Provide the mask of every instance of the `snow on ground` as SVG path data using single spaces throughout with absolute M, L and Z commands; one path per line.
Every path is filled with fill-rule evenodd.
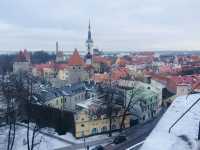
M 58 135 L 53 128 L 43 128 L 42 131 L 52 134 L 55 136 L 59 136 L 58 137 L 73 143 L 76 144 L 84 143 L 84 138 L 82 138 L 76 139 L 73 135 L 72 133 L 68 132 L 64 135 Z M 88 137 L 85 137 L 85 142 L 90 142 L 94 141 L 101 140 L 109 138 L 108 136 L 108 132 L 107 134 L 96 135 Z M 116 136 L 120 133 L 118 132 L 113 132 L 112 135 L 114 136 Z
M 70 146 L 71 145 L 64 142 L 58 140 L 39 133 L 36 138 L 35 143 L 36 145 L 35 150 L 51 150 L 68 146 Z M 16 134 L 14 146 L 13 150 L 27 150 L 27 142 L 26 138 L 27 128 L 22 126 L 16 125 Z M 71 133 L 67 133 L 64 135 L 58 135 L 53 128 L 44 128 L 40 130 L 47 133 L 48 133 L 63 139 L 73 143 L 76 144 L 84 143 L 84 139 L 76 139 Z M 2 150 L 6 149 L 7 144 L 7 140 L 9 128 L 8 126 L 2 126 L 4 127 L 0 127 L 0 150 Z M 90 142 L 99 140 L 108 139 L 108 134 L 101 134 L 103 135 L 98 135 L 85 138 L 85 142 Z M 113 135 L 114 136 L 118 135 L 119 134 L 118 132 L 114 132 Z M 30 137 L 32 134 L 32 130 L 30 130 Z M 25 125 L 27 124 L 23 124 L 21 125 Z
M 84 142 L 84 138 L 78 139 L 77 139 L 70 133 L 66 133 L 65 135 L 61 135 L 58 137 L 61 137 L 71 142 L 79 144 L 77 143 L 83 143 Z M 109 139 L 108 134 L 100 134 L 102 135 L 97 135 L 89 137 L 87 137 L 85 138 L 85 142 L 89 142 L 93 141 L 107 139 L 108 137 Z M 114 132 L 113 135 L 114 136 L 118 135 L 119 133 L 118 132 Z
M 105 146 L 110 143 L 104 143 L 102 144 L 94 145 L 89 147 L 90 150 L 95 148 L 96 147 L 100 145 L 104 147 Z M 81 149 L 77 149 L 80 150 L 86 150 L 86 148 L 79 148 Z
M 170 133 L 168 133 L 168 131 L 171 125 L 200 97 L 200 94 L 194 94 L 189 96 L 186 100 L 186 96 L 178 97 L 172 104 L 167 111 L 163 116 L 157 125 L 149 136 L 144 143 L 141 149 L 139 150 L 199 150 L 200 148 L 197 148 L 199 143 L 197 141 L 199 127 L 200 115 L 200 102 L 199 102 L 181 119 L 172 129 Z
M 67 146 L 69 146 L 69 144 L 59 141 L 56 139 L 42 135 L 43 134 L 38 134 L 35 141 L 35 150 L 51 150 L 62 147 Z M 17 125 L 16 128 L 16 135 L 14 144 L 13 149 L 14 150 L 27 150 L 26 134 L 27 130 L 25 127 L 22 127 Z M 6 149 L 7 143 L 8 130 L 8 126 L 4 126 L 0 128 L 0 150 L 2 150 Z M 30 129 L 30 135 L 32 135 L 32 131 Z

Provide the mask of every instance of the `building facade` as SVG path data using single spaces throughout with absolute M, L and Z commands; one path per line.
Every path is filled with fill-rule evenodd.
M 79 103 L 76 105 L 75 122 L 75 137 L 80 138 L 85 136 L 89 136 L 99 134 L 108 132 L 110 129 L 110 118 L 109 118 L 106 110 L 107 108 L 106 106 L 102 104 L 102 100 L 101 100 L 94 97 L 90 99 L 85 101 L 86 102 Z M 120 127 L 122 120 L 122 107 L 118 105 L 115 105 L 112 109 L 116 111 L 113 111 L 112 118 L 111 130 L 114 131 L 120 129 Z M 130 116 L 131 115 L 127 114 L 124 121 L 124 128 L 129 128 L 130 126 Z

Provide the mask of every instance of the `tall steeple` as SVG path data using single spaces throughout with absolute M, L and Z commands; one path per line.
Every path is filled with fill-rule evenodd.
M 92 52 L 93 42 L 91 34 L 91 28 L 90 21 L 89 19 L 88 32 L 88 36 L 86 41 L 87 51 L 88 51 L 85 57 L 85 60 L 86 64 L 91 65 L 92 63 Z
M 57 55 L 59 50 L 58 41 L 56 43 L 56 55 Z
M 65 61 L 64 60 L 64 56 L 63 51 L 60 51 L 59 49 L 59 45 L 57 40 L 56 45 L 56 61 L 57 63 Z
M 91 28 L 90 21 L 89 19 L 88 32 L 88 36 L 86 42 L 88 52 L 92 52 L 91 51 L 93 45 L 93 42 L 91 34 Z

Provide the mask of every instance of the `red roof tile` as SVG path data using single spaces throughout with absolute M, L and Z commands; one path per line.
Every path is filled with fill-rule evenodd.
M 115 69 L 112 71 L 112 80 L 119 80 L 120 79 L 128 76 L 128 69 L 124 67 L 119 67 Z
M 94 62 L 97 63 L 104 63 L 108 65 L 112 65 L 111 64 L 112 61 L 109 59 L 105 57 L 99 56 L 94 56 L 93 59 Z
M 125 66 L 127 62 L 125 62 L 127 61 L 122 58 L 120 56 L 118 59 L 117 57 L 116 64 L 120 66 Z
M 84 62 L 80 56 L 78 51 L 77 50 L 76 48 L 75 51 L 74 51 L 72 56 L 69 58 L 68 65 L 72 66 L 75 65 L 84 65 Z
M 109 80 L 109 74 L 105 73 L 103 74 L 98 73 L 94 74 L 94 76 L 92 78 L 94 81 L 100 83 L 100 82 L 104 82 Z

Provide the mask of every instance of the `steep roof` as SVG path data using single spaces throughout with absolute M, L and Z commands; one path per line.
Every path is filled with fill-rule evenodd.
M 84 65 L 84 61 L 83 60 L 80 56 L 78 51 L 76 50 L 78 49 L 75 49 L 72 56 L 69 58 L 68 65 L 72 66 L 77 65 Z
M 18 53 L 16 57 L 16 61 L 21 62 L 30 61 L 30 56 L 29 52 L 25 49 L 23 50 L 22 50 Z

